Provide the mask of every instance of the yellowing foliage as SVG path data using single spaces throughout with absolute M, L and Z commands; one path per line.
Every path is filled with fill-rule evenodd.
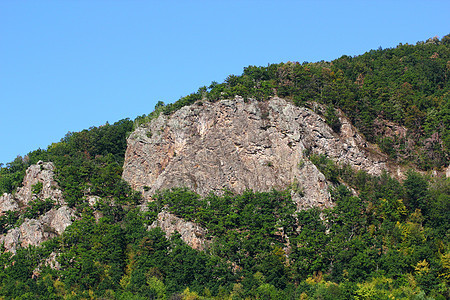
M 430 269 L 429 264 L 426 260 L 425 258 L 424 260 L 417 263 L 415 267 L 415 270 L 416 274 L 420 276 L 429 273 Z
M 450 251 L 440 255 L 440 262 L 442 266 L 443 271 L 438 276 L 444 278 L 447 282 L 448 284 L 450 281 Z

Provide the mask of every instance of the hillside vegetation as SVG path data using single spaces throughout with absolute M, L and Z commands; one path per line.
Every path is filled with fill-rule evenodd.
M 418 171 L 443 170 L 449 163 L 450 133 L 450 36 L 410 45 L 400 45 L 396 48 L 373 50 L 357 57 L 344 56 L 331 62 L 273 64 L 266 67 L 247 66 L 240 76 L 231 75 L 222 83 L 214 83 L 171 104 L 158 103 L 154 112 L 137 118 L 134 122 L 127 119 L 67 135 L 61 141 L 18 158 L 0 169 L 0 193 L 11 193 L 21 184 L 26 168 L 40 160 L 55 163 L 58 184 L 68 205 L 76 209 L 78 218 L 63 234 L 36 247 L 21 248 L 15 256 L 1 248 L 0 257 L 0 298 L 11 299 L 448 299 L 450 295 L 450 179 Z M 295 105 L 312 107 L 315 101 L 327 108 L 322 112 L 329 125 L 338 133 L 340 126 L 335 109 L 341 109 L 368 140 L 376 143 L 394 161 L 411 167 L 402 183 L 385 173 L 377 177 L 335 163 L 324 155 L 309 154 L 309 158 L 335 187 L 331 191 L 334 207 L 321 210 L 317 208 L 297 211 L 289 190 L 298 188 L 294 184 L 286 190 L 269 192 L 247 191 L 238 195 L 226 192 L 221 196 L 211 194 L 204 198 L 186 189 L 161 190 L 143 211 L 139 206 L 143 199 L 121 178 L 127 135 L 134 127 L 149 121 L 161 113 L 169 115 L 176 110 L 195 102 L 234 98 L 235 95 L 262 101 L 274 96 L 290 99 Z M 183 242 L 177 233 L 167 239 L 160 228 L 148 229 L 162 209 L 207 228 L 211 242 L 205 252 L 194 250 Z M 0 228 L 4 234 L 20 222 L 20 211 L 10 211 L 0 217 Z M 27 211 L 33 218 L 53 204 L 43 201 Z M 43 263 L 54 252 L 61 269 L 53 269 Z M 102 199 L 91 207 L 86 200 L 91 194 Z
M 293 62 L 274 64 L 263 67 L 250 66 L 245 68 L 241 76 L 230 75 L 222 84 L 214 82 L 208 87 L 201 87 L 197 92 L 182 98 L 175 103 L 164 106 L 162 102 L 158 103 L 154 113 L 136 118 L 137 124 L 145 122 L 161 112 L 168 114 L 186 105 L 190 105 L 198 100 L 216 101 L 220 99 L 231 99 L 236 95 L 263 101 L 276 95 L 280 97 L 290 99 L 298 106 L 310 106 L 314 101 L 329 106 L 324 115 L 332 128 L 338 131 L 340 125 L 334 109 L 342 109 L 368 141 L 378 143 L 382 150 L 398 162 L 409 164 L 414 163 L 415 167 L 425 170 L 447 166 L 449 162 L 450 134 L 450 36 L 445 36 L 440 40 L 435 38 L 412 45 L 400 45 L 395 48 L 373 50 L 356 57 L 344 56 L 331 62 L 303 63 Z

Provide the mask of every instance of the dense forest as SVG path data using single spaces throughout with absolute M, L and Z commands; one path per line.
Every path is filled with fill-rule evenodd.
M 415 45 L 400 45 L 394 48 L 373 50 L 356 57 L 345 56 L 330 62 L 289 62 L 260 67 L 248 66 L 240 76 L 231 75 L 222 83 L 215 82 L 171 104 L 158 103 L 150 114 L 68 134 L 59 142 L 17 158 L 0 169 L 0 193 L 12 193 L 20 186 L 27 168 L 40 160 L 54 162 L 58 184 L 68 205 L 76 209 L 77 219 L 62 235 L 45 242 L 39 247 L 20 248 L 14 256 L 2 247 L 0 254 L 0 298 L 9 299 L 448 299 L 450 295 L 450 179 L 438 174 L 449 164 L 450 134 L 450 35 L 441 39 L 433 38 Z M 142 196 L 121 179 L 127 135 L 136 127 L 162 114 L 168 114 L 197 101 L 214 101 L 233 98 L 237 95 L 263 101 L 275 96 L 286 98 L 299 106 L 312 107 L 315 102 L 327 108 L 321 112 L 334 131 L 339 132 L 338 109 L 346 114 L 362 134 L 389 156 L 392 162 L 411 167 L 402 182 L 385 173 L 378 177 L 337 164 L 325 156 L 308 153 L 309 158 L 334 186 L 331 191 L 334 207 L 324 209 L 314 208 L 298 211 L 290 196 L 295 184 L 287 189 L 268 192 L 248 191 L 241 194 L 226 193 L 202 197 L 184 188 L 160 191 L 142 210 Z M 167 238 L 160 228 L 147 229 L 162 209 L 207 228 L 210 242 L 205 251 L 194 250 L 183 242 L 177 233 Z M 50 201 L 34 201 L 22 213 L 10 211 L 0 217 L 0 230 L 4 233 L 29 218 L 38 216 L 56 205 Z M 55 252 L 61 269 L 53 269 L 41 263 Z M 93 207 L 87 203 L 87 194 L 101 198 Z M 95 219 L 95 212 L 101 212 L 102 218 Z

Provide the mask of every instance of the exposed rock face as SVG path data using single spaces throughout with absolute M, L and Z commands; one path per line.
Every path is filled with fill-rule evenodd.
M 23 183 L 23 187 L 18 188 L 16 196 L 18 200 L 24 204 L 26 204 L 30 201 L 38 197 L 42 199 L 50 198 L 58 204 L 64 204 L 64 201 L 62 197 L 62 191 L 56 188 L 58 184 L 53 180 L 54 174 L 53 172 L 55 168 L 52 162 L 45 162 L 39 161 L 36 165 L 32 165 L 27 169 L 25 177 Z M 42 182 L 43 185 L 42 190 L 38 195 L 33 195 L 32 190 L 32 186 L 38 183 L 38 182 Z
M 327 206 L 331 205 L 327 182 L 323 174 L 304 156 L 304 150 L 309 149 L 316 153 L 323 153 L 341 163 L 347 163 L 356 169 L 363 169 L 372 174 L 379 174 L 386 166 L 384 157 L 380 154 L 374 154 L 376 148 L 369 146 L 345 118 L 341 117 L 342 128 L 340 134 L 336 134 L 319 115 L 306 108 L 300 108 L 278 97 L 264 103 L 251 100 L 247 102 L 237 96 L 235 100 L 225 100 L 214 103 L 204 102 L 182 108 L 171 116 L 160 116 L 144 126 L 138 128 L 130 135 L 125 159 L 123 177 L 134 188 L 142 191 L 148 200 L 154 192 L 161 189 L 185 186 L 204 196 L 212 191 L 220 193 L 224 188 L 239 193 L 247 189 L 258 191 L 267 191 L 273 188 L 283 189 L 294 182 L 298 182 L 304 192 L 292 195 L 299 208 L 306 206 Z
M 17 202 L 14 198 L 12 194 L 4 193 L 0 198 L 0 215 L 7 211 L 14 211 L 18 210 L 19 206 Z
M 7 211 L 16 211 L 25 206 L 31 201 L 37 199 L 45 199 L 50 198 L 57 204 L 61 205 L 65 204 L 64 200 L 62 196 L 62 191 L 57 188 L 57 184 L 54 178 L 54 167 L 53 163 L 40 161 L 36 164 L 30 166 L 27 170 L 21 187 L 19 187 L 14 195 L 5 193 L 0 198 L 0 215 L 4 214 Z M 33 186 L 39 182 L 42 183 L 42 190 L 37 194 L 33 194 Z
M 16 253 L 17 247 L 26 247 L 30 245 L 37 246 L 46 240 L 62 233 L 71 224 L 74 217 L 74 210 L 66 206 L 62 195 L 62 191 L 58 189 L 57 184 L 53 177 L 54 165 L 50 162 L 45 163 L 40 161 L 35 165 L 30 166 L 27 170 L 23 182 L 23 186 L 17 189 L 15 194 L 5 194 L 0 197 L 0 215 L 8 211 L 17 211 L 26 208 L 29 202 L 38 199 L 43 200 L 48 198 L 52 199 L 59 208 L 55 208 L 40 216 L 36 219 L 25 219 L 21 225 L 11 229 L 5 234 L 0 236 L 0 244 L 4 243 L 6 250 Z M 42 182 L 42 188 L 37 194 L 33 193 L 33 186 L 39 182 Z
M 207 230 L 192 222 L 185 221 L 166 211 L 163 211 L 158 214 L 157 219 L 149 228 L 159 227 L 169 236 L 176 231 L 180 234 L 183 241 L 188 245 L 194 249 L 199 250 L 204 250 L 208 243 L 208 241 L 206 238 Z
M 18 227 L 11 229 L 4 235 L 0 236 L 0 244 L 4 243 L 5 249 L 14 253 L 16 252 L 17 247 L 38 246 L 43 242 L 60 234 L 70 225 L 71 225 L 74 211 L 66 206 L 63 206 L 58 209 L 53 209 L 36 219 L 27 219 Z

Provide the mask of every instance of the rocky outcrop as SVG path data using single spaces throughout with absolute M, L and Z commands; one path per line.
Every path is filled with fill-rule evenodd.
M 6 250 L 15 253 L 18 247 L 38 246 L 43 242 L 60 234 L 70 225 L 72 224 L 72 220 L 74 215 L 74 210 L 65 206 L 59 207 L 61 208 L 51 210 L 37 219 L 25 219 L 21 225 L 10 230 L 4 235 L 0 236 L 0 244 L 4 244 Z
M 50 162 L 45 162 L 39 161 L 38 163 L 29 167 L 26 172 L 22 187 L 17 189 L 16 197 L 18 201 L 25 205 L 30 201 L 37 198 L 44 199 L 50 198 L 58 204 L 62 205 L 64 202 L 62 195 L 62 191 L 57 188 L 57 184 L 54 178 L 54 164 Z M 37 194 L 33 194 L 33 186 L 39 182 L 43 183 L 42 184 L 42 190 Z
M 19 209 L 19 206 L 17 201 L 13 196 L 12 194 L 5 193 L 1 196 L 0 197 L 0 215 L 2 215 L 7 211 L 15 211 Z
M 340 163 L 347 163 L 357 170 L 362 169 L 378 176 L 386 167 L 385 158 L 363 139 L 345 117 L 341 116 L 342 127 L 340 134 L 334 133 L 322 117 L 310 109 L 298 107 L 278 97 L 266 102 L 246 101 L 238 97 L 232 100 L 225 100 L 214 103 L 202 102 L 180 109 L 171 116 L 161 115 L 149 123 L 136 129 L 129 137 L 124 166 L 123 178 L 130 183 L 132 187 L 142 192 L 148 200 L 157 190 L 183 186 L 191 189 L 202 195 L 212 192 L 219 193 L 225 189 L 240 193 L 247 189 L 258 191 L 268 191 L 273 188 L 282 189 L 296 182 L 297 188 L 293 194 L 293 198 L 299 209 L 306 206 L 330 206 L 329 185 L 324 176 L 308 159 L 304 153 L 306 149 L 316 153 L 323 153 Z
M 21 187 L 13 194 L 4 194 L 0 198 L 0 216 L 8 211 L 18 211 L 25 210 L 31 200 L 39 200 L 52 199 L 55 204 L 54 208 L 35 219 L 26 219 L 18 226 L 9 230 L 6 234 L 0 236 L 0 244 L 4 244 L 6 250 L 15 253 L 18 247 L 39 246 L 42 242 L 62 233 L 71 224 L 74 217 L 74 210 L 65 205 L 62 193 L 54 179 L 54 165 L 50 162 L 45 163 L 40 161 L 36 164 L 30 166 L 27 170 Z M 39 182 L 39 188 L 36 186 Z
M 3 194 L 0 198 L 0 215 L 4 214 L 7 211 L 16 211 L 26 206 L 31 201 L 37 199 L 47 199 L 49 198 L 53 200 L 56 205 L 64 205 L 65 203 L 62 196 L 62 192 L 58 187 L 56 182 L 54 179 L 54 167 L 53 163 L 39 161 L 38 163 L 27 168 L 22 184 L 22 186 L 18 188 L 14 194 Z M 39 183 L 43 185 L 38 192 L 32 190 Z
M 209 242 L 207 238 L 207 230 L 196 224 L 192 222 L 184 220 L 166 211 L 163 211 L 158 214 L 157 219 L 153 224 L 149 226 L 149 229 L 159 227 L 169 236 L 176 232 L 180 233 L 182 240 L 188 245 L 194 249 L 202 251 L 206 248 Z

